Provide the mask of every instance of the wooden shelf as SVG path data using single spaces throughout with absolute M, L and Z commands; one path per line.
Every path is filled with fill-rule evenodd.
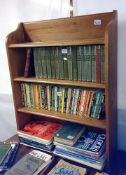
M 33 42 L 23 43 L 11 44 L 10 43 L 9 48 L 22 48 L 27 47 L 25 48 L 31 47 L 35 47 L 50 46 L 61 46 L 76 45 L 83 45 L 88 44 L 86 45 L 91 44 L 91 45 L 96 44 L 104 44 L 104 38 L 93 38 L 95 39 L 76 40 L 72 40 L 66 41 L 68 40 L 64 41 L 49 41 L 45 42 L 47 41 L 43 42 Z
M 19 78 L 14 78 L 14 81 L 20 82 L 24 82 L 39 83 L 49 84 L 62 85 L 76 86 L 83 87 L 87 87 L 96 88 L 105 89 L 105 84 L 101 83 L 88 82 L 76 81 L 63 80 L 49 79 L 40 79 L 32 77 L 31 78 L 17 77 Z
M 41 109 L 37 109 L 24 107 L 23 108 L 19 108 L 18 111 L 19 112 L 31 114 L 42 116 L 48 117 L 51 118 L 58 119 L 66 121 L 69 121 L 82 124 L 89 126 L 96 127 L 102 129 L 106 129 L 106 121 L 102 119 L 103 120 L 99 120 L 87 117 L 84 117 L 76 115 L 63 113 L 51 111 Z

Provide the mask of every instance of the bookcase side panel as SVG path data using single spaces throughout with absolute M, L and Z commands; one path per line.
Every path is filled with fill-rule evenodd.
M 105 72 L 106 78 L 106 114 L 107 130 L 106 128 L 107 139 L 106 146 L 107 158 L 110 163 L 112 162 L 112 158 L 114 158 L 114 154 L 117 148 L 117 14 L 115 11 L 115 17 L 114 15 L 113 19 L 109 25 L 105 35 L 106 46 L 105 51 L 106 58 L 105 63 L 105 68 L 106 74 Z

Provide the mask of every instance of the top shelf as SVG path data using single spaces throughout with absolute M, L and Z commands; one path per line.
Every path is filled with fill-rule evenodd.
M 67 41 L 69 40 L 61 41 L 49 41 L 45 42 L 47 41 L 43 42 L 31 42 L 23 43 L 11 44 L 7 47 L 12 48 L 22 48 L 35 47 L 50 46 L 62 46 L 77 45 L 88 45 L 92 44 L 90 45 L 97 44 L 104 44 L 105 42 L 104 43 L 104 38 L 95 38 L 93 39 L 88 39 L 80 40 L 82 39 L 78 40 L 71 40 Z

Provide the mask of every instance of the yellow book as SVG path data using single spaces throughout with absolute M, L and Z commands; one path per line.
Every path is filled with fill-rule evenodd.
M 64 110 L 64 92 L 65 88 L 63 86 L 61 89 L 61 95 L 62 93 L 61 100 L 61 108 L 60 109 L 63 114 Z

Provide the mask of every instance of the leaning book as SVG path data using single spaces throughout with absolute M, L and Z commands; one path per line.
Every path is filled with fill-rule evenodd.
M 44 169 L 47 165 L 48 164 L 51 162 L 52 156 L 46 153 L 36 150 L 33 150 L 27 154 L 22 158 L 9 170 L 4 174 L 7 175 L 36 175 Z
M 86 169 L 72 164 L 65 161 L 61 159 L 54 167 L 48 174 L 49 175 L 85 175 L 86 173 Z

